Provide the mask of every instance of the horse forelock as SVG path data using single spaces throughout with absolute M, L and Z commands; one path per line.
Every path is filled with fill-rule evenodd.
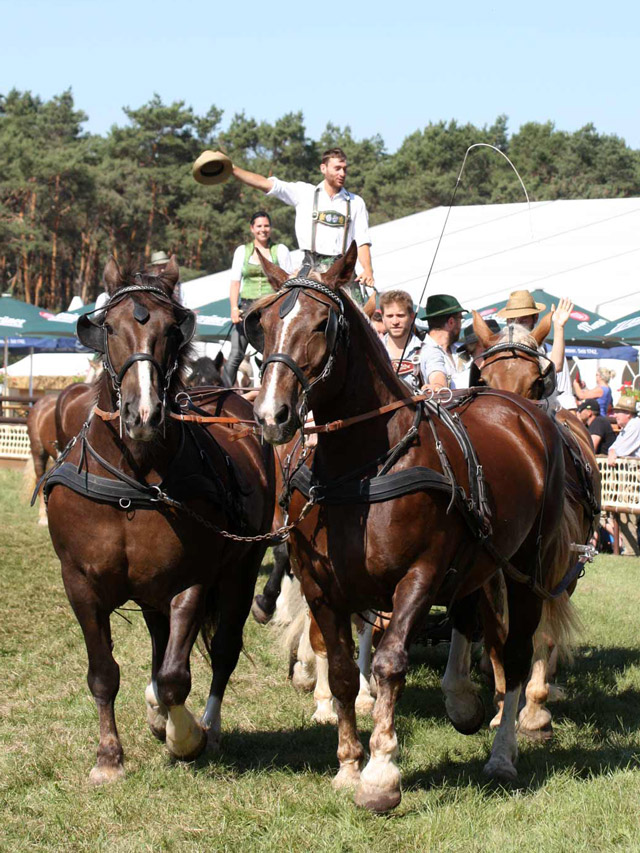
M 492 345 L 498 345 L 506 343 L 514 343 L 526 346 L 538 353 L 538 343 L 529 329 L 520 324 L 515 323 L 507 326 L 498 333 Z M 545 358 L 541 357 L 538 360 L 541 371 L 545 370 L 548 364 Z

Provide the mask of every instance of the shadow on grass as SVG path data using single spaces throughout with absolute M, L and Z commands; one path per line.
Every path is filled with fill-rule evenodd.
M 632 689 L 611 693 L 624 669 L 640 663 L 640 649 L 583 647 L 579 650 L 574 667 L 565 671 L 571 682 L 569 698 L 553 705 L 552 710 L 556 724 L 556 738 L 546 745 L 530 746 L 520 752 L 518 783 L 512 789 L 533 793 L 545 784 L 550 776 L 566 770 L 581 780 L 606 775 L 613 771 L 640 766 L 640 750 L 629 744 L 634 732 L 640 730 L 640 691 Z M 319 725 L 276 731 L 254 732 L 232 731 L 224 734 L 221 756 L 204 756 L 195 763 L 195 770 L 218 764 L 238 774 L 270 769 L 309 771 L 331 776 L 337 771 L 337 732 L 335 726 Z M 465 760 L 454 754 L 422 769 L 403 774 L 403 788 L 408 789 L 427 789 L 465 785 L 473 787 L 492 798 L 500 787 L 492 785 L 481 771 L 490 754 L 488 748 L 483 756 Z M 444 719 L 443 698 L 439 687 L 407 686 L 397 709 L 397 727 L 401 741 L 412 737 L 411 731 L 414 720 Z M 359 735 L 366 749 L 373 723 L 367 718 L 358 720 Z M 486 687 L 481 691 L 486 711 L 485 733 L 492 712 L 492 693 Z M 589 743 L 563 745 L 562 740 L 578 738 L 582 728 Z M 504 789 L 504 796 L 511 796 L 511 789 Z

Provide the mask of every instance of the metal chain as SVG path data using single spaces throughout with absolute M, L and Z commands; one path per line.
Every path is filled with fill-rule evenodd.
M 315 498 L 312 493 L 296 520 L 285 525 L 272 532 L 251 536 L 245 536 L 232 533 L 223 529 L 180 502 L 172 499 L 157 487 L 157 497 L 150 499 L 155 502 L 161 502 L 166 505 L 180 510 L 208 529 L 228 539 L 239 542 L 253 542 L 268 541 L 279 543 L 287 539 L 291 530 L 295 528 L 306 516 L 315 504 Z

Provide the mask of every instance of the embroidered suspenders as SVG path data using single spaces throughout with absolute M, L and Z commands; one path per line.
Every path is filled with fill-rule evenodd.
M 315 254 L 316 250 L 316 236 L 317 226 L 319 222 L 330 227 L 343 227 L 343 237 L 341 254 L 345 254 L 347 246 L 347 239 L 349 226 L 351 221 L 350 210 L 350 198 L 348 194 L 346 204 L 346 215 L 333 211 L 318 211 L 318 203 L 320 187 L 316 187 L 314 197 L 312 219 L 312 229 L 311 252 Z

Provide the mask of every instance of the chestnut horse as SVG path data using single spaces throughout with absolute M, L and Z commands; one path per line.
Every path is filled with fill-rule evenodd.
M 530 400 L 542 400 L 545 395 L 544 375 L 548 372 L 550 361 L 538 351 L 550 331 L 552 315 L 547 313 L 532 331 L 515 324 L 495 335 L 480 315 L 473 311 L 473 329 L 485 351 L 482 355 L 477 380 L 488 387 L 510 391 Z M 564 436 L 563 445 L 566 473 L 564 516 L 573 542 L 580 546 L 587 546 L 599 524 L 600 488 L 600 475 L 591 438 L 583 423 L 571 412 L 564 409 L 554 410 L 551 402 L 545 406 L 552 417 L 557 420 L 559 433 Z M 563 637 L 543 636 L 541 631 L 536 637 L 532 675 L 526 690 L 526 704 L 520 715 L 520 732 L 536 739 L 547 739 L 551 734 L 551 715 L 545 705 L 550 697 L 562 695 L 559 690 L 548 683 L 548 678 L 554 675 L 558 652 L 558 640 L 563 650 Z M 577 554 L 572 552 L 567 569 L 578 562 Z M 568 585 L 567 594 L 572 595 L 577 582 L 577 578 Z M 497 684 L 503 680 L 498 664 Z
M 233 428 L 219 421 L 202 427 L 177 411 L 176 395 L 182 392 L 196 316 L 172 299 L 179 272 L 174 256 L 160 275 L 123 275 L 114 259 L 106 265 L 104 279 L 110 299 L 94 320 L 85 315 L 77 325 L 82 342 L 102 353 L 106 369 L 92 388 L 64 392 L 57 410 L 60 430 L 82 429 L 61 455 L 47 484 L 50 536 L 60 559 L 65 590 L 84 634 L 89 662 L 88 683 L 97 705 L 100 728 L 97 762 L 89 777 L 98 784 L 123 775 L 123 751 L 115 723 L 114 704 L 119 684 L 119 668 L 112 654 L 110 614 L 130 599 L 140 606 L 152 639 L 152 678 L 145 694 L 149 727 L 175 757 L 189 761 L 220 738 L 220 704 L 242 647 L 242 635 L 272 520 L 275 492 L 273 454 L 252 435 L 232 443 Z M 201 722 L 184 706 L 191 687 L 189 655 L 200 630 L 213 669 L 210 694 Z M 251 420 L 252 408 L 235 394 L 227 394 L 218 420 Z M 229 539 L 228 530 L 241 535 Z
M 355 242 L 326 274 L 288 280 L 285 272 L 265 261 L 264 269 L 278 293 L 260 300 L 244 321 L 249 340 L 264 352 L 262 388 L 253 408 L 265 440 L 277 445 L 290 441 L 312 408 L 318 434 L 309 499 L 316 504 L 291 534 L 292 555 L 308 603 L 325 640 L 329 664 L 329 680 L 338 713 L 338 770 L 334 786 L 356 786 L 356 802 L 375 811 L 388 811 L 401 800 L 394 709 L 406 678 L 409 645 L 434 604 L 457 602 L 453 609 L 452 653 L 443 682 L 447 712 L 459 731 L 477 731 L 485 712 L 467 672 L 472 637 L 457 627 L 469 625 L 485 586 L 504 569 L 528 582 L 509 587 L 510 626 L 504 649 L 506 692 L 502 717 L 485 770 L 490 777 L 514 780 L 517 747 L 515 723 L 521 687 L 529 675 L 533 637 L 541 617 L 543 593 L 556 585 L 564 570 L 567 542 L 562 523 L 562 491 L 565 474 L 561 440 L 550 419 L 534 405 L 502 392 L 471 392 L 455 409 L 457 432 L 444 424 L 452 419 L 442 406 L 406 400 L 407 388 L 394 372 L 376 334 L 342 288 L 351 280 L 357 253 Z M 361 769 L 365 753 L 357 734 L 354 704 L 360 682 L 353 655 L 350 615 L 372 607 L 394 613 L 372 663 L 378 687 L 368 765 Z M 484 487 L 485 537 L 469 516 L 469 497 L 479 482 Z M 468 456 L 457 439 L 463 431 L 469 436 L 479 462 L 469 477 Z M 304 487 L 294 490 L 289 511 L 295 518 L 305 500 Z M 562 619 L 564 600 L 555 599 L 556 617 Z
M 31 463 L 27 463 L 30 469 L 32 467 L 37 482 L 44 476 L 49 459 L 54 460 L 58 453 L 58 445 L 56 439 L 55 411 L 58 394 L 48 394 L 38 399 L 28 413 L 26 425 L 32 459 Z M 40 493 L 39 502 L 39 516 L 38 523 L 44 527 L 47 523 L 47 517 L 44 496 Z M 25 482 L 32 481 L 32 475 L 27 469 L 25 473 Z

